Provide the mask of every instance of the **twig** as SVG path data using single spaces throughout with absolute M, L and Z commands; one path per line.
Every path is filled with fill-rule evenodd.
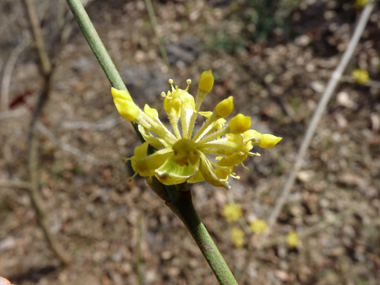
M 380 88 L 380 83 L 379 81 L 369 80 L 365 82 L 360 85 L 376 88 Z M 356 83 L 356 80 L 350 76 L 345 75 L 347 76 L 342 76 L 341 81 L 344 82 L 352 83 Z
M 42 34 L 42 32 L 34 5 L 33 6 L 32 0 L 24 0 L 26 7 L 32 30 L 36 46 L 42 66 L 43 73 L 45 76 L 50 75 L 52 68 L 50 60 L 46 51 Z
M 21 181 L 9 180 L 0 180 L 0 187 L 9 188 L 18 188 L 29 189 L 31 186 L 32 185 L 28 182 Z
M 34 6 L 31 0 L 24 0 L 28 14 L 39 57 L 41 62 L 44 81 L 41 93 L 35 106 L 29 128 L 28 139 L 28 170 L 30 178 L 30 182 L 31 186 L 28 190 L 32 204 L 36 212 L 36 218 L 52 250 L 64 266 L 71 264 L 71 258 L 64 250 L 59 243 L 56 238 L 51 232 L 44 203 L 39 190 L 38 163 L 38 142 L 36 136 L 36 123 L 49 96 L 53 69 L 48 54 L 45 49 L 42 33 Z
M 36 125 L 37 129 L 46 137 L 56 145 L 62 149 L 75 155 L 90 163 L 97 165 L 104 165 L 104 162 L 92 156 L 87 154 L 76 148 L 68 144 L 62 142 L 57 139 L 41 122 L 37 122 Z
M 341 61 L 329 80 L 327 87 L 318 104 L 306 133 L 305 137 L 304 137 L 295 162 L 288 178 L 282 190 L 279 198 L 277 199 L 276 204 L 268 220 L 268 226 L 270 230 L 275 222 L 295 181 L 297 173 L 301 167 L 302 161 L 306 153 L 317 126 L 326 107 L 348 63 L 362 34 L 371 13 L 375 5 L 375 1 L 371 1 L 366 6 L 362 13 L 353 35 L 346 50 L 343 55 Z
M 18 117 L 23 115 L 26 114 L 27 110 L 28 109 L 22 108 L 17 108 L 19 109 L 12 110 L 1 112 L 0 113 L 0 120 L 11 118 Z
M 173 75 L 169 60 L 167 54 L 164 44 L 157 30 L 157 23 L 156 18 L 154 13 L 154 9 L 151 0 L 145 0 L 145 2 L 148 12 L 151 24 L 152 27 L 159 46 L 160 53 L 163 60 L 166 65 L 168 70 L 167 71 L 170 78 L 173 78 Z
M 347 217 L 359 212 L 363 210 L 368 206 L 364 204 L 360 204 L 362 205 L 356 205 L 353 207 L 343 212 L 338 214 L 335 216 L 329 217 L 322 221 L 317 223 L 314 225 L 298 233 L 297 234 L 300 239 L 309 236 L 330 226 Z M 286 241 L 286 236 L 281 236 L 270 240 L 265 241 L 260 247 L 261 248 L 266 248 Z
M 45 208 L 44 203 L 39 190 L 38 163 L 38 143 L 35 135 L 33 135 L 30 147 L 29 154 L 29 159 L 28 166 L 30 178 L 30 186 L 31 187 L 27 188 L 31 199 L 32 204 L 36 212 L 37 216 L 37 220 L 40 225 L 49 244 L 52 250 L 59 259 L 64 265 L 69 265 L 71 262 L 71 257 L 66 254 L 64 250 L 58 242 L 55 236 L 51 233 L 47 216 L 47 212 Z
M 137 266 L 137 272 L 138 284 L 141 285 L 143 281 L 142 278 L 142 271 L 141 267 L 142 261 L 142 248 L 143 230 L 143 216 L 140 216 L 138 222 L 138 235 L 137 254 L 137 263 L 136 268 Z
M 12 72 L 17 61 L 19 57 L 24 50 L 28 45 L 30 42 L 29 40 L 25 40 L 19 44 L 12 52 L 6 65 L 4 71 L 1 86 L 1 111 L 7 111 L 9 108 L 9 88 L 12 76 Z
M 119 116 L 119 114 L 112 114 L 95 123 L 83 122 L 74 122 L 66 121 L 62 122 L 62 126 L 67 129 L 77 130 L 78 129 L 87 129 L 97 131 L 103 131 L 112 128 L 117 125 L 121 123 L 123 121 L 122 117 Z

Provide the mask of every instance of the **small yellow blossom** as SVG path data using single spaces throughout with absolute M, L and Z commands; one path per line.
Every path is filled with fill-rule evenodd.
M 249 226 L 250 230 L 256 234 L 260 235 L 262 233 L 266 231 L 267 231 L 268 227 L 265 221 L 261 219 L 256 219 L 256 220 L 250 223 Z
M 239 113 L 228 122 L 224 119 L 230 115 L 234 108 L 234 101 L 232 96 L 220 102 L 213 112 L 201 112 L 200 107 L 207 94 L 211 91 L 214 83 L 214 78 L 210 70 L 202 73 L 199 83 L 197 96 L 195 98 L 187 92 L 191 81 L 187 79 L 187 89 L 181 89 L 174 85 L 174 80 L 168 79 L 172 89 L 166 93 L 160 93 L 164 98 L 163 105 L 171 124 L 173 133 L 160 121 L 157 110 L 145 105 L 144 110 L 140 109 L 133 101 L 128 92 L 112 88 L 111 92 L 117 109 L 121 116 L 127 120 L 137 123 L 139 131 L 146 142 L 135 149 L 134 155 L 129 159 L 136 174 L 150 178 L 154 176 L 164 185 L 173 185 L 188 182 L 193 183 L 205 180 L 214 186 L 229 189 L 228 178 L 240 179 L 233 171 L 235 167 L 241 165 L 248 170 L 242 163 L 249 156 L 259 156 L 259 154 L 250 152 L 254 145 L 264 148 L 272 147 L 279 142 L 281 138 L 251 130 L 251 118 Z M 197 132 L 193 134 L 195 122 L 198 114 L 205 116 L 207 119 Z M 148 145 L 158 148 L 159 150 L 153 154 L 147 155 Z M 217 155 L 216 161 L 209 159 L 208 155 Z
M 240 229 L 235 227 L 231 230 L 232 240 L 232 241 L 237 248 L 242 248 L 244 244 L 245 233 Z
M 240 204 L 233 203 L 229 203 L 225 205 L 221 213 L 224 218 L 225 218 L 227 222 L 233 222 L 237 221 L 242 214 L 242 210 Z
M 363 69 L 357 69 L 352 72 L 352 76 L 356 81 L 358 84 L 362 84 L 366 83 L 369 79 L 369 75 L 367 71 Z
M 369 0 L 356 0 L 355 3 L 355 8 L 358 9 L 359 9 L 365 6 L 369 3 Z
M 286 241 L 290 247 L 295 247 L 297 246 L 299 242 L 299 238 L 297 234 L 293 231 L 290 231 L 287 236 L 286 239 Z

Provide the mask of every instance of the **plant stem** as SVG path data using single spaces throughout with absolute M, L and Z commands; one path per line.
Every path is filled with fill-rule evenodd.
M 83 6 L 80 0 L 66 0 L 79 26 L 92 50 L 111 84 L 115 88 L 119 90 L 125 90 L 129 95 L 129 92 L 126 87 L 121 77 L 100 38 L 88 15 Z M 136 123 L 132 122 L 132 124 L 141 142 L 145 141 L 142 136 L 138 130 Z
M 123 81 L 114 64 L 102 42 L 97 32 L 84 8 L 80 0 L 66 0 L 71 10 L 74 15 L 77 22 L 87 41 L 99 62 L 106 75 L 110 82 L 113 87 L 119 90 L 123 90 L 128 91 Z
M 181 219 L 191 234 L 221 285 L 232 285 L 237 283 L 227 265 L 206 229 L 202 223 L 194 208 L 192 201 L 191 192 L 186 188 L 186 183 L 179 185 L 162 185 L 154 176 L 149 184 L 154 192 L 165 201 L 166 205 Z M 66 0 L 75 17 L 86 39 L 97 58 L 113 87 L 122 90 L 128 91 L 99 37 L 83 6 L 79 0 Z
M 213 272 L 220 284 L 224 285 L 227 284 L 238 284 L 225 261 L 213 241 L 205 226 L 201 221 L 193 205 L 191 192 L 186 187 L 186 183 L 178 185 L 176 190 L 169 193 L 171 197 L 170 201 L 166 201 L 166 205 L 181 219 L 194 239 Z

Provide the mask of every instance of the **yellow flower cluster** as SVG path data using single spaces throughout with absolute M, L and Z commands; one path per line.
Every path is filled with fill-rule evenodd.
M 214 79 L 211 71 L 206 71 L 201 74 L 196 98 L 189 94 L 188 90 L 191 80 L 187 80 L 187 88 L 183 90 L 173 85 L 173 79 L 168 80 L 172 90 L 161 94 L 164 98 L 163 106 L 170 120 L 173 133 L 160 121 L 157 110 L 145 105 L 144 110 L 140 109 L 133 101 L 130 95 L 125 91 L 112 88 L 111 90 L 117 110 L 124 119 L 138 123 L 138 129 L 146 142 L 135 148 L 134 156 L 130 158 L 135 173 L 145 177 L 155 176 L 162 183 L 166 185 L 173 185 L 188 182 L 193 183 L 205 180 L 216 187 L 230 188 L 227 181 L 229 176 L 238 178 L 233 171 L 235 166 L 242 165 L 247 156 L 254 156 L 259 154 L 250 152 L 254 145 L 264 148 L 272 147 L 282 139 L 269 134 L 263 134 L 251 129 L 251 118 L 239 113 L 227 123 L 225 119 L 231 114 L 234 108 L 234 104 L 232 96 L 220 102 L 215 108 L 213 112 L 200 112 L 201 103 L 213 87 Z M 194 126 L 198 113 L 207 119 L 197 132 L 193 135 Z M 156 152 L 148 156 L 148 148 L 149 144 L 160 149 Z M 205 155 L 218 155 L 214 162 Z M 181 131 L 179 126 L 181 122 Z
M 297 246 L 299 242 L 299 238 L 297 234 L 293 231 L 290 231 L 287 236 L 286 239 L 286 241 L 290 247 L 295 247 Z
M 227 222 L 233 222 L 237 221 L 242 214 L 242 210 L 240 204 L 233 203 L 229 203 L 225 205 L 221 213 L 224 218 L 225 218 Z
M 241 229 L 234 227 L 231 231 L 232 241 L 237 248 L 242 248 L 244 244 L 245 235 L 243 231 Z
M 257 219 L 253 221 L 249 224 L 249 226 L 250 230 L 256 234 L 260 235 L 262 233 L 266 231 L 267 231 L 268 227 L 265 221 L 261 219 Z
M 352 76 L 356 81 L 358 84 L 362 84 L 366 83 L 369 79 L 369 75 L 367 71 L 363 69 L 357 69 L 352 72 Z

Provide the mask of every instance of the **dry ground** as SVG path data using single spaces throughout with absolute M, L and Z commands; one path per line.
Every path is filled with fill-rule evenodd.
M 243 248 L 237 250 L 231 242 L 231 228 L 243 226 L 256 218 L 267 219 L 286 179 L 309 121 L 328 79 L 345 49 L 361 10 L 354 9 L 354 1 L 305 0 L 286 19 L 294 31 L 294 37 L 285 37 L 277 30 L 269 31 L 270 40 L 260 43 L 248 39 L 242 20 L 246 12 L 244 1 L 154 1 L 159 32 L 165 41 L 177 84 L 184 87 L 186 78 L 194 79 L 189 93 L 195 93 L 198 79 L 202 71 L 212 69 L 215 77 L 214 89 L 205 101 L 203 109 L 212 109 L 218 101 L 234 94 L 236 111 L 251 116 L 256 129 L 283 137 L 283 141 L 274 148 L 266 150 L 256 149 L 263 156 L 247 159 L 248 172 L 238 169 L 241 181 L 231 180 L 231 192 L 200 183 L 192 186 L 195 207 L 240 284 L 378 284 L 380 277 L 380 194 L 380 88 L 341 82 L 319 125 L 296 183 L 268 240 L 284 236 L 291 230 L 301 233 L 322 221 L 336 218 L 334 222 L 303 238 L 296 248 L 290 248 L 283 242 L 261 249 L 257 248 L 258 237 L 248 231 Z M 60 269 L 57 260 L 50 250 L 38 225 L 26 191 L 15 188 L 0 188 L 0 274 L 19 284 L 138 284 L 138 270 L 142 271 L 142 284 L 217 284 L 215 279 L 195 244 L 180 221 L 147 186 L 144 180 L 137 178 L 130 184 L 126 179 L 134 173 L 121 162 L 121 157 L 128 157 L 139 143 L 131 125 L 118 117 L 110 95 L 110 85 L 76 24 L 73 33 L 59 54 L 50 97 L 40 121 L 62 142 L 77 148 L 101 162 L 96 164 L 66 151 L 40 133 L 40 186 L 48 209 L 52 230 L 61 244 L 73 256 L 73 265 Z M 168 89 L 166 67 L 161 58 L 143 1 L 95 1 L 89 3 L 88 12 L 133 97 L 142 106 L 146 102 L 163 111 L 160 93 Z M 27 181 L 28 177 L 26 133 L 31 116 L 29 109 L 36 100 L 42 84 L 36 51 L 30 45 L 21 54 L 12 73 L 9 91 L 10 101 L 30 90 L 31 94 L 24 103 L 12 108 L 21 111 L 19 115 L 1 120 L 0 179 Z M 0 3 L 0 59 L 2 76 L 6 75 L 4 69 L 14 49 L 30 37 L 29 25 L 22 5 L 16 1 L 5 0 Z M 380 11 L 376 7 L 345 74 L 358 67 L 368 70 L 372 80 L 380 82 Z M 34 0 L 42 22 L 46 46 L 51 49 L 59 4 L 48 1 Z M 226 222 L 219 212 L 230 199 L 241 204 L 244 212 L 239 224 Z M 162 111 L 161 118 L 167 121 Z

